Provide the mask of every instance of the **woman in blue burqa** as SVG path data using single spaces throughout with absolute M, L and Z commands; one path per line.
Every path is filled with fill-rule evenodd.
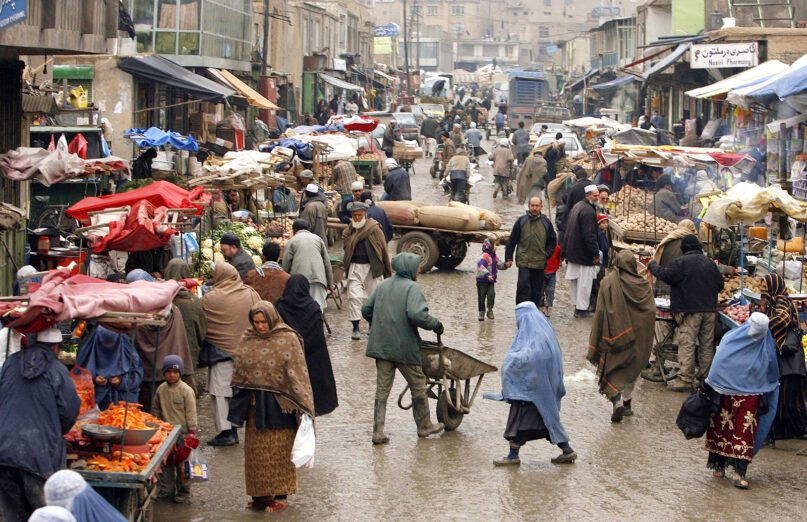
M 137 402 L 139 390 L 143 377 L 143 369 L 140 358 L 127 334 L 117 333 L 98 324 L 87 335 L 77 354 L 76 364 L 91 372 L 95 386 L 95 400 L 98 406 L 102 410 L 106 409 L 110 404 L 120 401 Z
M 489 398 L 507 401 L 511 406 L 503 438 L 510 442 L 509 455 L 493 462 L 495 466 L 520 465 L 519 450 L 528 441 L 546 439 L 561 448 L 562 454 L 550 460 L 556 464 L 573 463 L 578 455 L 569 444 L 569 438 L 560 420 L 560 410 L 561 400 L 565 393 L 563 378 L 562 355 L 559 343 L 551 324 L 532 302 L 523 302 L 516 306 L 517 333 L 505 357 L 501 372 L 502 376 L 502 391 L 500 396 L 489 396 Z
M 733 483 L 738 488 L 747 489 L 746 471 L 753 457 L 762 446 L 773 424 L 777 409 L 779 389 L 779 369 L 774 339 L 769 330 L 769 320 L 763 313 L 754 312 L 746 323 L 732 330 L 723 337 L 717 349 L 705 382 L 719 395 L 719 409 L 712 412 L 706 435 L 706 448 L 709 452 L 708 465 L 717 479 L 725 476 L 725 468 L 728 464 L 734 468 Z

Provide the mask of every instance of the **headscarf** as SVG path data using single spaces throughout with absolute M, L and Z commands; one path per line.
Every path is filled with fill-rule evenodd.
M 274 306 L 266 301 L 259 301 L 248 312 L 248 320 L 252 323 L 256 314 L 261 313 L 265 316 L 270 329 L 265 333 L 258 333 L 253 326 L 246 330 L 232 354 L 234 358 L 234 369 L 231 383 L 233 387 L 271 392 L 275 394 L 277 401 L 283 412 L 288 413 L 296 410 L 314 416 L 314 400 L 300 335 L 282 321 Z
M 76 522 L 76 519 L 69 510 L 59 506 L 45 506 L 35 510 L 29 518 L 27 522 Z
M 184 362 L 186 371 L 184 375 L 193 375 L 194 371 L 193 361 L 181 311 L 177 306 L 172 304 L 171 311 L 163 326 L 142 326 L 135 329 L 134 343 L 142 362 L 144 374 L 144 381 L 149 382 L 159 382 L 165 379 L 159 371 L 161 362 L 167 355 L 178 355 Z
M 86 369 L 92 373 L 93 377 L 102 376 L 108 380 L 113 377 L 121 376 L 121 383 L 116 389 L 109 385 L 105 386 L 95 386 L 95 402 L 103 409 L 112 402 L 122 401 L 137 402 L 139 390 L 143 377 L 143 366 L 140 358 L 128 335 L 114 332 L 99 324 L 85 339 L 78 351 L 76 364 Z
M 568 442 L 569 438 L 560 422 L 560 410 L 561 400 L 565 393 L 563 377 L 562 355 L 559 343 L 551 323 L 538 310 L 534 303 L 527 301 L 516 306 L 517 333 L 507 352 L 501 369 L 502 379 L 502 398 L 507 401 L 516 400 L 532 402 L 536 407 L 549 432 L 551 443 L 556 444 Z
M 767 303 L 766 313 L 770 320 L 769 327 L 775 341 L 777 349 L 781 352 L 783 346 L 786 340 L 789 329 L 794 320 L 797 320 L 796 310 L 788 297 L 788 293 L 784 279 L 779 274 L 769 274 L 764 277 L 765 287 L 761 293 L 762 297 Z
M 667 244 L 675 240 L 679 240 L 688 235 L 696 235 L 697 231 L 694 222 L 688 219 L 684 219 L 677 224 L 677 228 L 666 235 L 659 244 L 654 255 L 654 259 L 657 263 L 661 263 L 662 255 Z
M 90 486 L 86 482 L 82 476 L 73 470 L 60 470 L 49 477 L 45 483 L 44 488 L 45 499 L 49 506 L 59 506 L 69 510 L 78 522 L 126 522 L 127 519 Z
M 126 275 L 126 283 L 132 283 L 136 281 L 142 281 L 153 282 L 156 280 L 150 274 L 143 270 L 138 268 L 131 271 Z
M 164 271 L 163 275 L 165 280 L 180 280 L 190 278 L 192 278 L 191 270 L 187 262 L 179 258 L 174 258 L 169 261 Z
M 213 277 L 213 289 L 202 298 L 202 305 L 207 321 L 207 329 L 206 338 L 218 348 L 230 355 L 235 351 L 243 333 L 249 326 L 249 310 L 260 301 L 260 297 L 252 288 L 245 285 L 242 281 L 237 270 L 231 265 L 225 262 L 217 262 Z
M 282 297 L 276 305 L 276 309 L 283 321 L 303 337 L 304 352 L 315 403 L 315 412 L 317 416 L 329 413 L 338 406 L 336 387 L 330 358 L 324 333 L 322 312 L 318 304 L 310 295 L 310 284 L 307 278 L 300 274 L 294 274 L 289 278 Z

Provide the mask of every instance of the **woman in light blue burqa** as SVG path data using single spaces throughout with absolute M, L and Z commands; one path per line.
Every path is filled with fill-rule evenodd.
M 502 391 L 500 396 L 492 396 L 488 398 L 507 401 L 511 407 L 504 434 L 505 439 L 511 444 L 508 456 L 493 462 L 495 466 L 520 465 L 519 450 L 527 441 L 545 439 L 556 445 L 562 450 L 562 454 L 550 460 L 556 464 L 574 463 L 577 455 L 569 444 L 569 438 L 560 420 L 560 402 L 565 393 L 563 378 L 562 356 L 559 343 L 551 324 L 532 302 L 523 302 L 516 306 L 517 333 L 505 357 L 501 372 L 502 376 Z

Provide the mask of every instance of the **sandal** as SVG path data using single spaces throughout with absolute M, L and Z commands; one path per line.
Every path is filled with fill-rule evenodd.
M 739 476 L 736 476 L 733 480 L 733 485 L 739 489 L 747 490 L 749 488 L 749 484 L 747 480 L 743 477 Z
M 271 499 L 257 498 L 252 499 L 247 505 L 247 509 L 262 511 L 272 504 L 275 501 Z
M 713 477 L 716 478 L 724 478 L 725 476 L 725 470 L 723 469 L 715 469 L 713 472 Z
M 288 507 L 288 501 L 272 501 L 269 505 L 265 507 L 264 512 L 280 512 Z

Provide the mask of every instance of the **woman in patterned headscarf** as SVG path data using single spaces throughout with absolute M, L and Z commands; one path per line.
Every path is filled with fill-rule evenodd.
M 297 430 L 297 419 L 302 413 L 314 416 L 314 401 L 301 336 L 282 321 L 274 306 L 266 301 L 259 301 L 249 312 L 251 327 L 247 329 L 233 355 L 235 360 L 232 381 L 234 392 L 230 405 L 228 420 L 238 427 L 246 424 L 245 437 L 245 469 L 246 491 L 252 498 L 247 508 L 272 512 L 284 510 L 288 505 L 287 496 L 297 492 L 296 469 L 290 458 Z
M 764 277 L 765 287 L 762 293 L 762 302 L 765 312 L 770 319 L 769 328 L 775 340 L 780 374 L 780 388 L 778 409 L 770 436 L 775 440 L 787 439 L 801 437 L 807 434 L 807 408 L 804 397 L 804 383 L 807 376 L 804 353 L 800 343 L 796 348 L 787 345 L 786 341 L 791 328 L 798 328 L 798 315 L 795 308 L 789 299 L 784 279 L 776 274 L 770 274 Z

